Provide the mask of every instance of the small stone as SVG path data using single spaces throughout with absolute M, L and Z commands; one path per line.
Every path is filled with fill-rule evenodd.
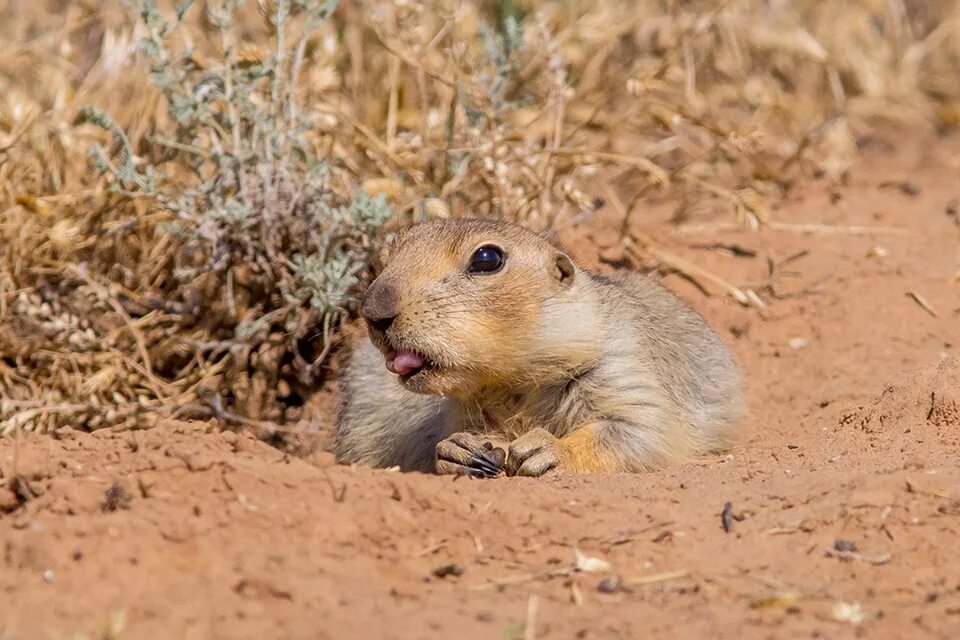
M 609 594 L 619 592 L 623 587 L 623 578 L 619 575 L 613 575 L 600 581 L 597 586 L 597 590 L 600 592 Z
M 21 501 L 17 495 L 12 491 L 4 487 L 0 487 L 0 513 L 8 513 L 13 511 L 20 506 Z
M 839 622 L 847 622 L 853 625 L 857 625 L 866 620 L 868 616 L 862 607 L 859 603 L 854 603 L 838 602 L 834 604 L 831 612 L 833 619 Z
M 835 551 L 842 552 L 856 552 L 858 548 L 855 542 L 847 539 L 837 539 L 834 543 L 834 547 Z
M 118 483 L 113 483 L 105 492 L 104 499 L 101 505 L 102 511 L 111 512 L 123 509 L 129 509 L 132 498 L 132 495 Z
M 610 569 L 610 564 L 601 558 L 589 556 L 576 549 L 574 550 L 575 558 L 575 567 L 578 571 L 585 572 L 595 572 L 606 571 Z
M 808 345 L 808 341 L 802 337 L 795 337 L 790 340 L 788 344 L 791 349 L 796 350 L 802 349 Z
M 460 576 L 465 572 L 464 568 L 455 564 L 448 564 L 436 568 L 432 571 L 432 575 L 438 578 L 444 578 L 450 576 Z

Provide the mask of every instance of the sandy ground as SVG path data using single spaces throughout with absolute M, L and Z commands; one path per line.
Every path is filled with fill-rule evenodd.
M 0 599 L 0 639 L 87 638 L 633 638 L 642 637 L 739 638 L 960 638 L 960 283 L 950 283 L 960 269 L 960 140 L 904 145 L 895 152 L 874 147 L 848 187 L 834 189 L 815 181 L 796 189 L 774 214 L 782 222 L 905 228 L 908 234 L 773 231 L 682 233 L 666 223 L 667 209 L 637 215 L 637 225 L 666 240 L 671 250 L 765 296 L 767 309 L 742 308 L 728 298 L 704 296 L 680 276 L 665 279 L 719 329 L 747 371 L 752 414 L 744 426 L 744 443 L 729 454 L 653 474 L 480 481 L 339 467 L 322 450 L 305 458 L 291 457 L 251 438 L 202 423 L 144 424 L 144 431 L 81 433 L 70 430 L 0 442 Z M 613 215 L 608 211 L 566 237 L 594 233 L 595 242 L 576 242 L 575 256 L 594 264 Z M 716 243 L 750 249 L 753 257 L 701 246 Z M 720 516 L 728 501 L 728 532 Z

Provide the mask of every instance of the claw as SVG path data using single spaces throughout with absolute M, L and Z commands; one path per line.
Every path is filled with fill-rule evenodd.
M 489 474 L 488 477 L 492 477 L 502 472 L 505 455 L 500 449 L 494 449 L 489 452 L 476 453 L 471 456 L 471 462 L 470 467 L 479 469 Z M 499 457 L 495 454 L 499 451 Z
M 543 428 L 535 428 L 516 439 L 509 446 L 509 452 L 505 469 L 507 474 L 511 476 L 519 475 L 537 477 L 557 467 L 560 462 L 560 452 L 557 438 Z
M 455 433 L 437 445 L 437 461 L 439 473 L 450 473 L 472 477 L 485 478 L 491 478 L 503 474 L 507 455 L 505 449 L 497 447 L 494 443 L 488 440 L 483 440 L 481 436 L 465 433 Z

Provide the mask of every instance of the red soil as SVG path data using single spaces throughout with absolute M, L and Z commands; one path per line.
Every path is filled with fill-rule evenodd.
M 847 187 L 833 189 L 814 181 L 798 189 L 774 214 L 780 222 L 903 227 L 909 234 L 759 232 L 678 233 L 658 207 L 636 221 L 671 249 L 739 285 L 760 289 L 771 281 L 779 298 L 765 293 L 766 309 L 743 308 L 728 298 L 705 297 L 680 276 L 665 279 L 720 330 L 747 371 L 751 409 L 743 444 L 728 454 L 653 474 L 480 481 L 337 467 L 326 452 L 293 458 L 251 438 L 201 423 L 144 424 L 144 431 L 82 433 L 70 430 L 0 442 L 0 475 L 8 489 L 0 492 L 0 638 L 153 638 L 692 637 L 731 638 L 960 637 L 960 283 L 950 282 L 960 270 L 960 140 L 874 152 Z M 599 245 L 616 215 L 604 211 L 587 225 L 565 234 L 567 240 L 590 233 Z M 609 570 L 574 571 L 575 549 L 609 563 Z M 754 258 L 696 246 L 720 242 L 756 250 Z M 578 242 L 573 253 L 585 263 L 597 263 L 596 243 Z M 767 266 L 808 251 L 782 266 L 772 280 Z M 730 501 L 729 533 L 722 526 L 721 510 Z

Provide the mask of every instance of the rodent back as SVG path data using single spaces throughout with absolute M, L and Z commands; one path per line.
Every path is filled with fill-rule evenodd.
M 706 451 L 724 447 L 731 440 L 732 424 L 743 415 L 742 374 L 729 349 L 701 315 L 671 291 L 648 277 L 637 274 L 625 274 L 601 278 L 600 285 L 617 289 L 620 293 L 601 296 L 608 308 L 607 313 L 617 317 L 619 322 L 633 325 L 639 356 L 648 361 L 666 394 L 676 409 L 678 419 L 688 428 L 695 450 Z

